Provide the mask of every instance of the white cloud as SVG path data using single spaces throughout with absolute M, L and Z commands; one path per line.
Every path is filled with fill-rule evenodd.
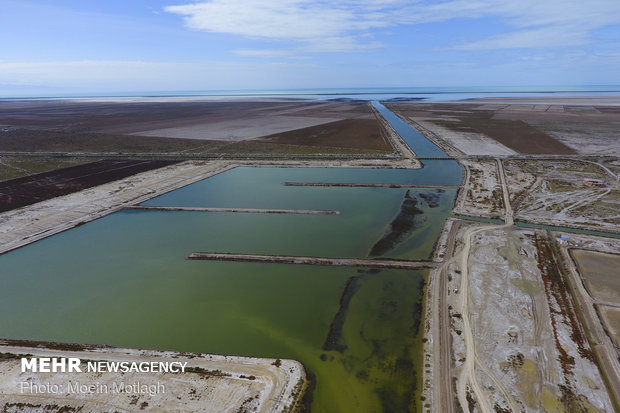
M 455 46 L 450 48 L 456 50 L 476 50 L 499 49 L 528 48 L 534 47 L 538 48 L 574 46 L 585 44 L 591 39 L 587 31 L 574 31 L 569 28 L 563 27 L 550 27 L 530 30 L 523 30 L 495 36 L 485 39 Z
M 293 55 L 293 52 L 289 50 L 267 49 L 238 49 L 233 52 L 240 56 L 256 57 L 265 58 L 274 58 L 289 57 Z
M 453 19 L 473 19 L 487 17 L 498 19 L 515 29 L 489 38 L 456 45 L 455 49 L 470 50 L 509 48 L 574 46 L 592 41 L 591 32 L 598 28 L 620 23 L 620 1 L 616 0 L 487 0 L 451 0 L 439 2 L 431 0 L 344 0 L 335 2 L 323 0 L 207 0 L 188 4 L 169 6 L 164 9 L 168 12 L 184 16 L 186 25 L 193 29 L 276 41 L 291 41 L 300 43 L 299 49 L 309 52 L 352 51 L 381 45 L 366 38 L 373 30 L 395 26 L 447 21 Z M 255 55 L 267 55 L 258 50 Z M 245 55 L 251 55 L 246 49 Z
M 367 49 L 377 47 L 379 43 L 362 41 L 363 33 L 370 29 L 391 26 L 390 21 L 385 19 L 384 7 L 403 2 L 398 0 L 392 0 L 373 2 L 360 2 L 355 5 L 347 1 L 336 4 L 330 1 L 284 0 L 210 0 L 212 1 L 165 7 L 166 11 L 185 16 L 185 23 L 191 29 L 271 40 L 284 40 L 300 42 L 300 46 L 291 50 L 292 54 L 300 51 L 309 52 L 336 52 Z M 258 49 L 254 55 L 265 56 L 270 54 Z M 253 55 L 249 50 L 242 50 L 243 55 Z
M 384 46 L 381 42 L 374 41 L 366 42 L 361 42 L 353 36 L 343 36 L 341 37 L 329 37 L 323 38 L 299 48 L 298 50 L 305 53 L 322 52 L 342 52 L 358 50 L 365 50 L 377 48 Z
M 166 7 L 166 11 L 186 16 L 186 23 L 190 28 L 220 33 L 236 34 L 275 39 L 303 39 L 337 35 L 342 31 L 341 24 L 349 24 L 352 17 L 348 11 L 332 7 L 321 7 L 321 2 L 309 2 L 290 0 L 260 0 L 256 1 L 238 0 L 213 0 L 208 2 Z

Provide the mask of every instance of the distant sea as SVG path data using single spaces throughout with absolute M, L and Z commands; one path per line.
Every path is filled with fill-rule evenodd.
M 0 100 L 25 100 L 72 99 L 92 99 L 115 100 L 183 98 L 193 99 L 242 98 L 264 98 L 318 100 L 376 100 L 387 101 L 410 100 L 439 101 L 451 101 L 487 97 L 620 97 L 620 85 L 586 85 L 584 86 L 543 86 L 529 87 L 519 86 L 491 87 L 434 87 L 344 88 L 262 90 L 170 91 L 105 93 L 95 93 L 65 94 L 56 96 L 48 95 L 37 96 L 33 93 L 28 96 L 18 97 L 4 97 Z

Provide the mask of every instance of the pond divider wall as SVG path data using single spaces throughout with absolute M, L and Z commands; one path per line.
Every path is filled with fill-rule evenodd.
M 276 209 L 262 209 L 240 208 L 215 208 L 193 207 L 183 207 L 161 206 L 132 206 L 123 209 L 136 210 L 150 210 L 173 211 L 184 211 L 207 212 L 224 212 L 247 213 L 257 213 L 280 214 L 298 214 L 321 215 L 339 215 L 340 211 L 328 210 L 298 210 Z
M 186 256 L 188 260 L 226 261 L 257 262 L 287 264 L 317 265 L 330 266 L 366 267 L 373 268 L 408 269 L 432 268 L 437 267 L 437 263 L 426 261 L 412 261 L 381 259 L 365 259 L 343 258 L 310 257 L 296 256 L 269 255 L 253 254 L 243 254 L 208 252 L 194 252 Z

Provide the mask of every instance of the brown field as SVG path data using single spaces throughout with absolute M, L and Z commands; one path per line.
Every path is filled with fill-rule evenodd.
M 617 153 L 620 140 L 620 107 L 618 98 L 589 98 L 488 98 L 452 103 L 443 103 L 393 104 L 392 107 L 415 120 L 437 125 L 466 134 L 474 132 L 480 133 L 495 139 L 510 148 L 525 153 L 544 153 L 567 154 L 571 153 L 608 155 L 612 153 Z M 523 132 L 526 138 L 524 143 L 519 141 L 519 132 Z M 503 132 L 507 133 L 505 138 Z
M 456 132 L 481 134 L 489 137 L 517 152 L 525 154 L 575 154 L 576 151 L 549 134 L 544 132 L 528 123 L 528 117 L 532 112 L 539 116 L 541 111 L 536 109 L 535 105 L 520 106 L 511 112 L 509 117 L 503 111 L 507 105 L 489 105 L 454 103 L 400 103 L 396 104 L 387 104 L 388 108 L 414 120 L 425 120 Z
M 620 349 L 620 308 L 611 307 L 602 305 L 603 306 L 599 306 L 599 310 L 601 319 L 612 341 L 617 349 Z
M 81 165 L 59 169 L 53 171 L 0 182 L 0 212 L 11 210 L 85 189 L 120 179 L 142 172 L 173 164 L 176 161 L 151 160 L 147 161 L 139 160 L 104 160 Z
M 187 138 L 203 140 L 226 141 L 236 141 L 254 139 L 262 136 L 320 125 L 338 120 L 338 118 L 332 118 L 301 116 L 275 116 L 265 116 L 245 117 L 218 122 L 207 122 L 177 127 L 150 130 L 133 133 L 140 136 L 154 136 L 172 138 Z
M 198 153 L 206 152 L 217 149 L 222 143 L 187 139 L 176 139 L 87 132 L 46 130 L 36 130 L 21 128 L 8 132 L 0 133 L 0 151 L 31 152 L 109 152 L 132 153 L 161 153 L 187 151 Z
M 333 122 L 321 125 L 266 136 L 260 139 L 261 141 L 274 143 L 298 145 L 305 145 L 329 147 L 343 147 L 341 148 L 354 147 L 384 151 L 391 151 L 391 146 L 387 140 L 382 138 L 382 132 L 378 123 L 373 119 L 346 119 L 339 121 Z
M 163 102 L 91 102 L 69 101 L 24 101 L 20 102 L 0 102 L 0 151 L 33 152 L 49 151 L 62 152 L 95 152 L 148 153 L 182 152 L 203 154 L 208 153 L 248 153 L 308 153 L 338 152 L 337 147 L 345 153 L 392 151 L 377 132 L 379 125 L 367 102 L 308 102 L 304 101 L 232 102 L 199 101 Z M 252 141 L 266 136 L 270 137 L 259 144 L 237 145 L 242 140 Z M 290 131 L 296 131 L 286 138 L 274 139 L 274 134 L 283 134 Z M 305 133 L 320 134 L 321 140 L 309 135 L 307 143 Z M 321 125 L 329 125 L 322 130 Z
M 577 265 L 582 278 L 586 287 L 593 298 L 598 301 L 620 305 L 620 274 L 617 269 L 620 268 L 620 255 L 582 250 L 571 250 L 571 254 Z

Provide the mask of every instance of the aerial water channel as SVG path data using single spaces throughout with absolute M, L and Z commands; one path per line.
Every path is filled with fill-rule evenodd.
M 390 270 L 231 262 L 191 261 L 184 259 L 190 252 L 201 251 L 361 258 L 383 257 L 416 260 L 428 260 L 455 200 L 456 190 L 443 188 L 335 187 L 283 186 L 282 182 L 326 182 L 459 185 L 463 174 L 455 161 L 425 161 L 424 169 L 410 170 L 395 169 L 239 167 L 150 200 L 144 205 L 337 210 L 340 215 L 310 215 L 138 210 L 123 210 L 0 256 L 0 337 L 39 340 L 101 344 L 129 347 L 296 359 L 304 364 L 315 385 L 307 402 L 313 412 L 335 412 L 420 411 L 424 293 L 428 271 Z M 418 143 L 408 139 L 407 130 L 418 133 L 382 106 L 375 105 L 417 154 Z

